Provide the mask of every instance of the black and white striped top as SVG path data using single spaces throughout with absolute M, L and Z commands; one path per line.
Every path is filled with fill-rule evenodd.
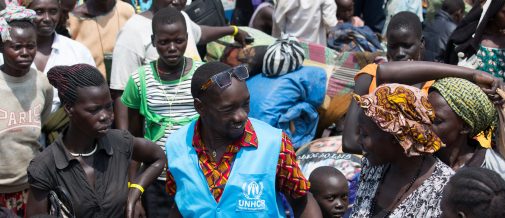
M 204 63 L 202 62 L 193 61 L 192 67 L 189 73 L 177 80 L 166 82 L 168 81 L 161 81 L 152 65 L 146 65 L 142 66 L 145 71 L 146 96 L 140 96 L 146 98 L 148 108 L 151 112 L 174 120 L 187 119 L 195 119 L 199 116 L 194 107 L 193 100 L 191 93 L 191 80 L 195 70 Z M 165 143 L 168 136 L 175 131 L 179 129 L 182 125 L 169 125 L 165 130 L 165 135 L 156 142 L 164 150 Z M 140 95 L 141 95 L 139 74 L 138 71 L 132 74 L 132 78 L 138 89 Z

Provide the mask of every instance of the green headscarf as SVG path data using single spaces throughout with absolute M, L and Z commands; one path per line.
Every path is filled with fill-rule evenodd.
M 473 137 L 484 131 L 489 129 L 493 124 L 496 118 L 497 114 L 496 110 L 492 102 L 488 98 L 486 94 L 476 85 L 466 80 L 458 78 L 445 78 L 436 81 L 432 86 L 433 89 L 437 90 L 449 105 L 452 110 L 469 125 L 473 129 L 469 136 Z

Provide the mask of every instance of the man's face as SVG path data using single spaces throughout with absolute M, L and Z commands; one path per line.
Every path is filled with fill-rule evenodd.
M 249 108 L 249 102 L 250 96 L 245 82 L 238 80 L 233 76 L 231 85 L 224 89 L 220 89 L 216 84 L 214 84 L 201 94 L 199 99 L 201 103 L 197 103 L 196 107 L 203 121 L 204 125 L 210 125 L 217 137 L 222 137 L 234 140 L 239 138 L 242 136 L 245 129 L 245 124 L 248 118 Z

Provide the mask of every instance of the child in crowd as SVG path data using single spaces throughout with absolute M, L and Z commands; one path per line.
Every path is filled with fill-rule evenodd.
M 382 50 L 382 46 L 378 37 L 368 26 L 364 26 L 363 21 L 359 17 L 353 16 L 354 12 L 354 0 L 336 0 L 337 8 L 337 15 L 338 23 L 329 33 L 327 46 L 341 52 L 348 51 L 374 52 Z
M 328 166 L 324 166 L 315 169 L 311 174 L 309 178 L 311 185 L 310 191 L 313 195 L 318 204 L 321 209 L 324 218 L 337 217 L 346 217 L 349 215 L 344 216 L 348 210 L 349 202 L 348 198 L 349 188 L 347 180 L 343 174 L 338 170 L 333 167 Z
M 41 126 L 50 113 L 53 95 L 53 89 L 44 75 L 31 67 L 37 50 L 36 29 L 32 21 L 36 16 L 35 11 L 10 3 L 6 9 L 0 12 L 0 30 L 3 43 L 1 49 L 3 56 L 4 64 L 0 66 L 0 95 L 2 99 L 0 105 L 0 207 L 7 207 L 20 217 L 24 217 L 25 213 L 28 191 L 27 166 L 39 151 L 41 147 L 38 141 L 41 131 Z
M 503 207 L 505 204 L 505 181 L 496 172 L 487 169 L 472 167 L 467 167 L 460 170 L 453 176 L 445 187 L 441 204 L 442 213 L 441 218 L 448 218 L 481 217 L 505 217 L 505 211 Z

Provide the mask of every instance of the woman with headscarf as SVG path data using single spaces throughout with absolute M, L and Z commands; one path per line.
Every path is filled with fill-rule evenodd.
M 435 108 L 436 118 L 433 127 L 433 129 L 447 145 L 447 147 L 439 151 L 436 155 L 455 170 L 465 166 L 481 167 L 493 170 L 499 174 L 505 179 L 505 161 L 503 157 L 490 148 L 483 148 L 474 138 L 480 134 L 488 135 L 495 123 L 497 116 L 497 111 L 492 103 L 481 89 L 476 85 L 466 80 L 457 78 L 444 78 L 436 81 L 433 85 L 429 95 L 429 100 Z
M 458 59 L 461 58 L 460 52 L 464 58 L 468 58 L 475 56 L 479 62 L 475 65 L 477 69 L 484 71 L 505 81 L 505 0 L 488 0 L 482 5 L 477 3 L 453 33 L 450 38 L 447 47 L 447 55 L 445 59 L 446 63 L 454 64 L 458 63 Z
M 487 168 L 495 171 L 505 178 L 505 160 L 487 144 L 475 140 L 478 135 L 480 140 L 487 137 L 489 141 L 489 131 L 496 125 L 497 111 L 489 97 L 493 98 L 494 104 L 503 104 L 502 99 L 496 96 L 496 88 L 500 83 L 500 79 L 491 76 L 484 72 L 445 64 L 422 62 L 412 62 L 407 65 L 400 63 L 386 63 L 379 66 L 377 84 L 392 82 L 416 83 L 428 80 L 436 80 L 430 89 L 429 102 L 433 105 L 436 116 L 433 125 L 433 130 L 447 146 L 435 154 L 443 161 L 455 170 L 465 166 L 475 166 Z M 409 75 L 398 76 L 398 72 L 409 70 Z
M 33 10 L 18 6 L 13 2 L 4 10 L 0 11 L 0 30 L 2 42 L 1 51 L 5 63 L 0 66 L 0 95 L 2 99 L 0 103 L 0 207 L 6 207 L 20 217 L 24 217 L 29 187 L 26 170 L 31 159 L 38 153 L 41 146 L 38 141 L 41 131 L 41 125 L 47 118 L 51 109 L 53 90 L 46 77 L 30 67 L 36 53 L 37 47 L 35 26 L 32 22 L 36 14 Z
M 454 172 L 446 165 L 431 155 L 442 147 L 442 143 L 440 139 L 430 128 L 435 116 L 432 106 L 428 102 L 427 94 L 414 87 L 397 84 L 386 84 L 378 87 L 372 93 L 362 96 L 354 96 L 363 110 L 359 116 L 360 139 L 365 151 L 361 178 L 356 200 L 353 206 L 352 217 L 438 217 L 441 213 L 439 206 L 442 194 L 442 189 Z

